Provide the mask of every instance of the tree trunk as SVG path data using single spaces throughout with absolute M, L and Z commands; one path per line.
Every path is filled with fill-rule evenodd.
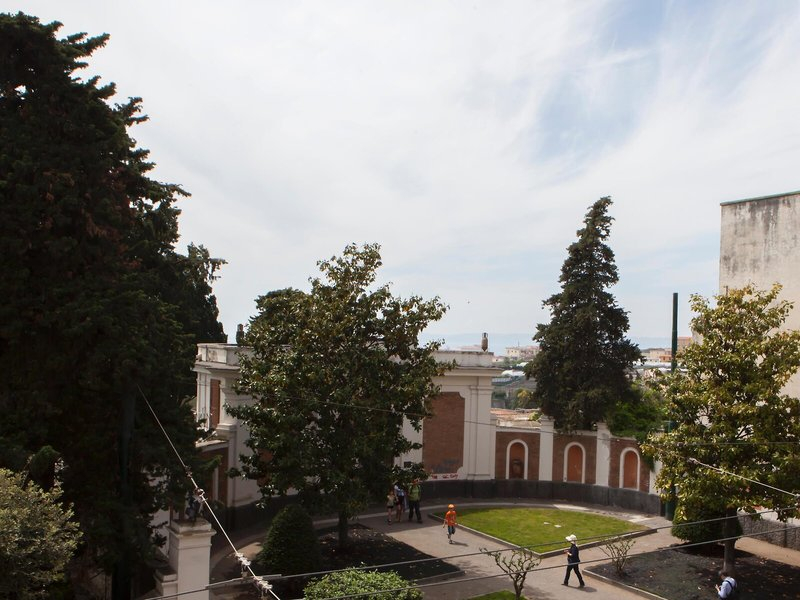
M 735 551 L 736 537 L 738 533 L 737 523 L 738 517 L 737 508 L 726 508 L 726 518 L 723 522 L 722 532 L 725 539 L 724 544 L 724 551 L 723 570 L 733 577 L 735 576 Z
M 348 531 L 349 529 L 349 520 L 348 515 L 344 512 L 340 512 L 338 518 L 338 544 L 339 548 L 345 548 L 349 543 Z

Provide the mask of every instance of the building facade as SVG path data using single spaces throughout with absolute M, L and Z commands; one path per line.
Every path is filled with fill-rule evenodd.
M 653 486 L 654 475 L 645 462 L 635 439 L 614 437 L 602 423 L 596 430 L 563 434 L 555 430 L 551 419 L 524 422 L 503 418 L 502 411 L 491 411 L 492 380 L 501 371 L 494 367 L 492 353 L 477 351 L 438 351 L 435 357 L 442 362 L 454 362 L 456 367 L 434 380 L 440 392 L 431 401 L 433 416 L 425 419 L 418 433 L 406 422 L 403 433 L 409 440 L 421 443 L 422 447 L 394 459 L 398 467 L 422 461 L 432 484 L 466 482 L 480 484 L 469 489 L 488 489 L 496 482 L 571 484 L 576 489 L 586 486 L 626 490 L 650 496 L 649 507 L 659 506 Z M 206 454 L 219 456 L 220 465 L 205 487 L 208 497 L 234 509 L 252 505 L 261 498 L 256 481 L 227 477 L 228 469 L 239 465 L 239 456 L 250 452 L 245 443 L 248 437 L 247 428 L 227 413 L 227 407 L 253 401 L 250 397 L 236 394 L 235 384 L 239 374 L 239 353 L 249 351 L 234 344 L 199 344 L 195 370 L 197 377 L 196 413 L 212 433 L 198 445 Z M 546 493 L 569 497 L 568 488 L 549 486 Z M 542 493 L 543 487 L 527 486 Z
M 796 304 L 783 326 L 787 329 L 800 330 L 800 192 L 768 196 L 721 203 L 721 226 L 719 288 L 721 294 L 728 288 L 740 288 L 752 283 L 757 289 L 770 289 L 776 282 L 782 286 L 781 298 Z M 785 389 L 786 393 L 795 397 L 800 396 L 800 375 L 796 373 Z

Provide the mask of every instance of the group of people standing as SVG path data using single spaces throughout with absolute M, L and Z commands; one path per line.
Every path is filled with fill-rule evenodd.
M 403 485 L 400 481 L 396 482 L 388 492 L 386 501 L 387 515 L 387 523 L 391 524 L 393 516 L 395 521 L 399 522 L 402 518 L 405 511 L 408 510 L 408 521 L 411 522 L 415 514 L 418 523 L 422 522 L 420 509 L 421 491 L 420 479 L 414 479 L 407 489 Z

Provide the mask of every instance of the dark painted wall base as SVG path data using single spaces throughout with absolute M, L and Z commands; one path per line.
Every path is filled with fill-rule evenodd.
M 423 484 L 423 498 L 430 499 L 465 498 L 486 499 L 503 498 L 553 500 L 610 506 L 651 514 L 661 514 L 661 501 L 657 496 L 633 490 L 613 488 L 583 484 L 545 481 L 513 480 L 456 480 L 428 481 Z

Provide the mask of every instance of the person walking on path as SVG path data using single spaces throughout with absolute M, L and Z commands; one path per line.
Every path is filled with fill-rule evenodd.
M 396 499 L 396 521 L 399 522 L 402 518 L 403 513 L 405 509 L 405 492 L 400 482 L 399 481 L 394 484 L 394 491 Z
M 395 504 L 396 506 L 397 499 L 394 490 L 394 488 L 390 488 L 386 498 L 387 518 L 387 523 L 391 524 L 392 520 L 392 516 L 396 509 Z
M 407 497 L 409 505 L 409 509 L 408 520 L 411 521 L 415 512 L 418 524 L 422 522 L 420 509 L 421 491 L 421 487 L 419 479 L 414 479 L 408 491 Z
M 585 583 L 579 570 L 580 559 L 578 546 L 576 544 L 577 537 L 573 533 L 565 538 L 565 539 L 570 542 L 570 547 L 564 551 L 567 556 L 567 568 L 563 585 L 568 586 L 572 569 L 575 573 L 579 581 L 579 587 L 584 587 Z
M 720 576 L 723 580 L 720 585 L 716 585 L 716 590 L 719 598 L 731 598 L 735 597 L 735 592 L 737 584 L 734 578 L 730 576 L 728 572 L 724 570 L 720 571 Z
M 452 544 L 452 535 L 454 535 L 457 523 L 457 515 L 453 504 L 448 504 L 448 510 L 445 515 L 443 525 L 447 527 L 447 534 L 449 543 Z

